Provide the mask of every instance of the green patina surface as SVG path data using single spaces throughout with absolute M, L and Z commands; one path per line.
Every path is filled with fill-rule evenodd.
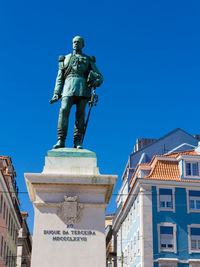
M 58 142 L 54 145 L 54 149 L 62 148 L 65 147 L 65 141 L 67 134 L 69 116 L 72 106 L 76 105 L 75 125 L 74 130 L 74 148 L 82 148 L 82 145 L 84 138 L 90 114 L 91 109 L 97 102 L 98 97 L 95 93 L 95 89 L 101 85 L 103 81 L 103 76 L 99 71 L 95 63 L 95 57 L 85 55 L 82 51 L 84 45 L 84 41 L 82 37 L 76 36 L 73 40 L 73 52 L 65 56 L 60 56 L 59 61 L 59 68 L 54 91 L 53 97 L 50 101 L 50 103 L 56 102 L 62 97 L 61 108 L 59 113 L 58 126 Z M 85 122 L 85 113 L 87 102 L 89 105 L 89 110 L 87 118 Z M 92 87 L 94 89 L 92 95 L 91 94 Z
M 57 149 L 53 149 L 47 152 L 47 156 L 54 157 L 85 157 L 96 158 L 96 153 L 85 149 L 68 148 L 61 148 Z

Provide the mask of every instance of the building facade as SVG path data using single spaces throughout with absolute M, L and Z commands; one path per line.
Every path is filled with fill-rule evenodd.
M 112 225 L 113 219 L 115 214 L 107 214 L 105 217 L 105 227 L 106 245 L 106 267 L 116 267 L 117 265 L 117 254 L 115 250 L 114 251 L 115 243 L 114 245 L 115 240 L 116 240 L 114 231 L 113 230 Z
M 24 212 L 21 212 L 22 218 L 22 226 L 19 232 L 18 236 L 17 255 L 17 262 L 16 267 L 30 267 L 31 263 L 31 259 L 32 243 L 32 237 L 31 237 L 27 223 L 27 221 L 28 213 Z
M 6 156 L 0 156 L 0 266 L 12 267 L 16 267 L 17 251 L 17 242 L 18 232 L 21 227 L 22 219 L 19 209 L 18 190 L 15 179 L 16 175 L 14 168 L 12 164 L 11 158 Z
M 158 266 L 165 267 L 173 267 L 200 266 L 198 255 L 199 254 L 186 248 L 186 241 L 188 247 L 192 245 L 188 238 L 193 234 L 198 232 L 198 227 L 194 227 L 200 220 L 198 212 L 188 213 L 188 209 L 183 200 L 184 199 L 190 202 L 186 196 L 198 195 L 193 189 L 200 184 L 197 176 L 195 176 L 195 185 L 191 178 L 187 180 L 184 173 L 185 169 L 183 161 L 179 160 L 182 152 L 183 156 L 194 156 L 196 160 L 200 155 L 194 149 L 198 144 L 198 139 L 186 133 L 180 129 L 176 130 L 157 140 L 152 140 L 152 143 L 131 154 L 122 178 L 122 185 L 117 198 L 117 202 L 118 208 L 113 223 L 113 229 L 117 234 L 117 240 L 115 249 L 117 252 L 117 266 L 144 267 Z M 169 244 L 163 244 L 164 241 L 173 237 L 174 243 L 172 244 L 173 252 Z M 197 172 L 197 165 L 186 165 L 191 169 Z M 182 233 L 187 228 L 188 235 L 186 239 L 186 232 Z M 167 203 L 170 198 L 174 201 Z M 185 218 L 183 215 L 186 208 Z M 157 175 L 153 177 L 153 172 Z M 165 251 L 164 245 L 167 246 Z M 198 205 L 195 201 L 194 205 Z M 182 193 L 185 192 L 185 197 Z M 184 242 L 182 239 L 184 235 Z

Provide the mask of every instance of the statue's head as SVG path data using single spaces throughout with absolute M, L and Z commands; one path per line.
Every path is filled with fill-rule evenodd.
M 77 51 L 80 51 L 84 46 L 84 39 L 83 38 L 79 36 L 76 36 L 74 37 L 72 43 L 73 41 L 73 49 Z

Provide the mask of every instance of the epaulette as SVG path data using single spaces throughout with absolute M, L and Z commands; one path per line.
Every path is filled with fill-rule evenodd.
M 94 63 L 96 62 L 96 60 L 95 56 L 89 56 L 90 60 Z
M 60 62 L 64 61 L 65 57 L 66 56 L 59 56 L 59 62 Z

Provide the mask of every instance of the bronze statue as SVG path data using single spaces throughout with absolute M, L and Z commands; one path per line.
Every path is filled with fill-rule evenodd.
M 62 98 L 61 108 L 60 109 L 58 123 L 58 140 L 56 144 L 53 149 L 65 147 L 65 141 L 67 134 L 68 124 L 68 120 L 70 112 L 72 105 L 76 104 L 76 113 L 74 133 L 74 147 L 81 149 L 82 147 L 82 143 L 85 130 L 85 111 L 87 103 L 90 102 L 91 96 L 91 88 L 100 86 L 103 81 L 103 77 L 96 67 L 95 62 L 95 57 L 86 55 L 82 53 L 82 49 L 84 46 L 84 40 L 81 36 L 76 36 L 73 40 L 73 53 L 68 55 L 59 57 L 59 68 L 55 86 L 54 93 L 52 100 L 50 100 L 50 103 L 53 103 L 57 101 Z

